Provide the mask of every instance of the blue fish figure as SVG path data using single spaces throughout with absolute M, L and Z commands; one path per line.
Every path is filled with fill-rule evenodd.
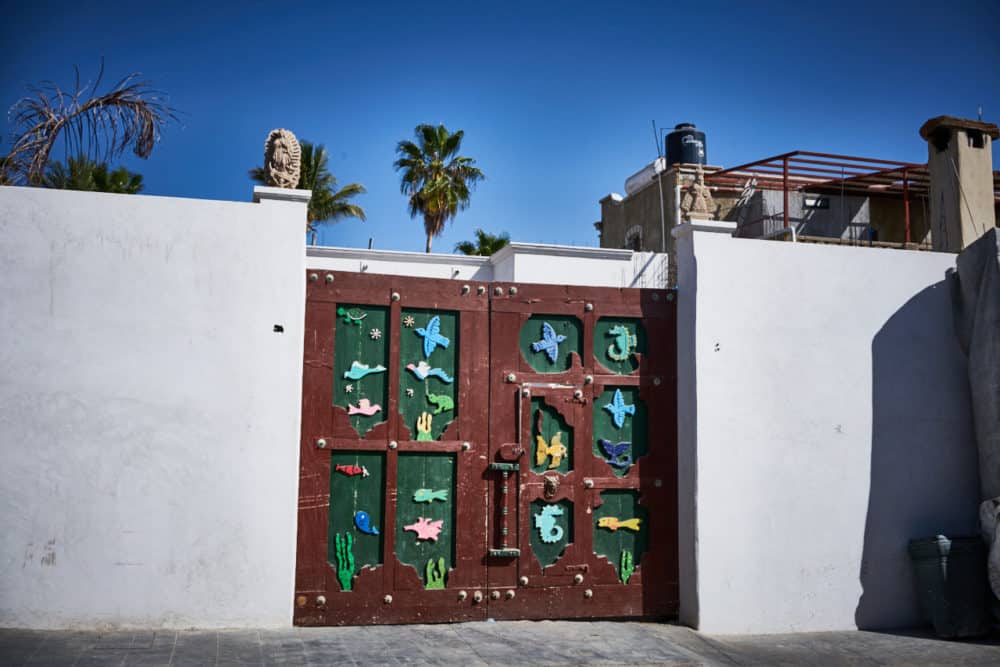
M 426 328 L 422 327 L 416 329 L 415 332 L 424 338 L 423 347 L 425 357 L 429 357 L 432 351 L 439 345 L 443 348 L 448 348 L 450 341 L 448 338 L 440 334 L 441 325 L 439 316 L 434 316 L 429 321 Z
M 363 511 L 357 511 L 354 517 L 354 522 L 359 531 L 366 534 L 373 535 L 378 535 L 379 533 L 378 529 L 371 525 L 371 519 L 367 512 Z
M 620 429 L 624 425 L 625 415 L 635 415 L 635 404 L 626 405 L 620 389 L 616 389 L 611 403 L 607 404 L 603 407 L 612 414 L 615 426 Z
M 613 443 L 605 439 L 599 439 L 599 443 L 604 451 L 607 457 L 606 461 L 609 465 L 620 468 L 628 468 L 632 462 L 631 454 L 627 452 L 632 442 L 625 442 Z M 626 458 L 622 459 L 623 455 Z
M 557 334 L 552 326 L 547 322 L 543 322 L 542 329 L 542 339 L 532 343 L 532 349 L 536 352 L 545 351 L 551 362 L 556 363 L 558 356 L 558 344 L 566 340 L 566 336 L 561 334 Z

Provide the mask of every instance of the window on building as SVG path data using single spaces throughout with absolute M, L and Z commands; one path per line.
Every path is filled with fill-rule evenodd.
M 636 225 L 626 230 L 624 247 L 627 249 L 638 252 L 643 250 L 643 231 L 641 226 Z
M 967 130 L 968 143 L 970 147 L 981 149 L 985 147 L 984 133 L 976 130 Z
M 804 206 L 809 209 L 830 209 L 830 201 L 828 197 L 812 196 L 804 196 Z

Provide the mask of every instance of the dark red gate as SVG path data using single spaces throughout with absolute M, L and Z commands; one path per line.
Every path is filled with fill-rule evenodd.
M 677 613 L 675 352 L 674 299 L 671 291 L 473 283 L 310 270 L 307 295 L 295 622 L 299 625 L 435 622 L 492 618 L 663 617 Z

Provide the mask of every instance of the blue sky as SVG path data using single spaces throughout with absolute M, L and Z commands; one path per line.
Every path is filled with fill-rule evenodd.
M 796 149 L 924 162 L 927 149 L 916 132 L 926 118 L 942 114 L 973 117 L 981 104 L 985 120 L 1000 122 L 1000 2 L 898 3 L 649 2 L 645 3 L 538 2 L 534 3 L 234 3 L 36 2 L 6 3 L 0 13 L 0 108 L 7 109 L 24 91 L 25 84 L 49 79 L 70 87 L 75 64 L 91 77 L 104 57 L 108 82 L 136 70 L 155 83 L 180 113 L 180 122 L 169 126 L 149 161 L 124 161 L 145 176 L 147 194 L 248 201 L 252 188 L 245 171 L 262 161 L 263 142 L 270 128 L 285 127 L 330 149 L 332 171 L 342 183 L 360 181 L 369 191 L 357 200 L 368 212 L 368 222 L 346 221 L 323 229 L 321 244 L 365 247 L 372 236 L 377 249 L 423 250 L 422 223 L 409 218 L 393 165 L 395 145 L 419 123 L 438 123 L 467 132 L 462 152 L 477 159 L 488 179 L 473 193 L 472 203 L 435 243 L 435 250 L 448 251 L 477 227 L 510 233 L 515 241 L 597 245 L 592 223 L 600 217 L 598 200 L 656 156 L 650 120 L 663 127 L 690 120 L 707 133 L 709 163 L 729 166 Z M 3 124 L 0 153 L 8 146 L 9 125 Z

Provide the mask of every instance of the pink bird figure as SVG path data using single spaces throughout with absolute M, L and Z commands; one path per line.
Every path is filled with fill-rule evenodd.
M 381 406 L 377 404 L 372 405 L 369 399 L 363 398 L 359 400 L 357 407 L 349 403 L 348 404 L 348 414 L 351 415 L 359 414 L 365 416 L 371 416 L 381 411 Z
M 419 517 L 416 523 L 404 526 L 404 531 L 412 531 L 417 533 L 417 539 L 422 540 L 428 539 L 436 541 L 443 526 L 443 520 L 431 521 L 431 518 Z

